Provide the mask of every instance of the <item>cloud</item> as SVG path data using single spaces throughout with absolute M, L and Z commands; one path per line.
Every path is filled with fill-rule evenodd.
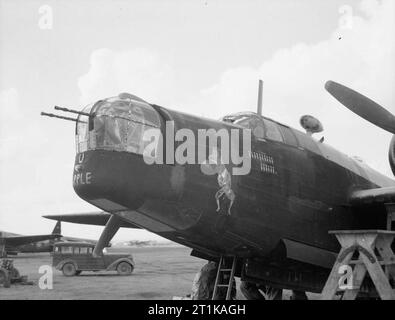
M 90 60 L 90 70 L 79 78 L 78 83 L 81 93 L 81 101 L 85 104 L 90 103 L 102 98 L 116 95 L 122 92 L 128 92 L 139 96 L 145 100 L 151 101 L 160 96 L 161 101 L 171 103 L 172 98 L 171 93 L 175 92 L 174 87 L 174 73 L 171 67 L 160 60 L 158 55 L 146 49 L 140 48 L 132 50 L 116 52 L 109 49 L 104 48 L 95 50 L 91 55 Z
M 395 113 L 395 27 L 395 2 L 390 0 L 384 1 L 367 0 L 361 2 L 357 12 L 354 8 L 350 28 L 339 26 L 323 41 L 313 44 L 299 43 L 289 48 L 279 49 L 268 61 L 263 61 L 259 68 L 253 68 L 247 65 L 227 70 L 221 75 L 218 82 L 202 91 L 197 101 L 190 104 L 191 109 L 202 110 L 206 116 L 216 117 L 243 109 L 256 111 L 257 86 L 259 78 L 264 80 L 264 114 L 277 120 L 282 121 L 295 127 L 299 127 L 298 120 L 302 114 L 313 114 L 322 121 L 326 130 L 324 133 L 328 142 L 341 150 L 352 155 L 359 154 L 369 163 L 385 173 L 390 173 L 386 158 L 390 135 L 352 114 L 331 97 L 324 89 L 325 82 L 330 79 L 340 82 L 351 87 L 375 100 Z
M 11 116 L 15 117 L 18 113 L 18 93 L 16 88 L 10 88 L 4 90 L 0 92 L 0 119 L 4 120 L 7 116 Z
M 25 102 L 19 90 L 14 87 L 0 91 L 0 225 L 1 229 L 29 234 L 51 231 L 46 228 L 40 229 L 40 225 L 45 227 L 46 221 L 40 217 L 45 213 L 59 213 L 76 210 L 92 209 L 76 196 L 72 188 L 71 182 L 74 148 L 73 144 L 74 138 L 71 124 L 59 125 L 59 121 L 54 121 L 39 117 L 37 111 Z M 47 222 L 51 227 L 54 223 Z
M 26 233 L 24 229 L 29 229 L 29 225 L 46 224 L 52 226 L 53 223 L 39 217 L 44 214 L 79 212 L 88 212 L 97 209 L 77 197 L 72 187 L 72 181 L 74 147 L 73 124 L 69 122 L 62 122 L 41 118 L 41 126 L 37 126 L 37 122 L 30 123 L 27 108 L 19 101 L 17 89 L 11 89 L 1 93 L 0 107 L 2 119 L 0 125 L 6 124 L 7 121 L 3 114 L 9 115 L 8 120 L 13 119 L 5 134 L 9 142 L 2 150 L 0 173 L 0 217 L 3 221 L 2 228 Z M 172 68 L 159 59 L 158 55 L 145 49 L 137 49 L 119 52 L 103 48 L 92 52 L 88 71 L 79 77 L 78 82 L 81 103 L 86 104 L 124 92 L 129 92 L 151 102 L 162 101 L 171 103 L 174 92 L 174 74 Z M 64 224 L 65 235 L 81 236 L 81 229 L 93 239 L 99 237 L 103 227 L 94 227 Z M 117 232 L 116 239 L 127 239 L 131 236 L 137 239 L 162 239 L 145 231 L 132 231 L 124 229 Z M 25 223 L 20 227 L 18 217 L 23 218 Z
M 256 107 L 258 79 L 264 79 L 264 114 L 299 129 L 299 118 L 304 114 L 312 114 L 322 121 L 325 129 L 324 133 L 327 143 L 350 155 L 358 155 L 378 170 L 390 174 L 386 156 L 391 135 L 361 119 L 342 106 L 324 90 L 324 83 L 330 79 L 347 85 L 377 101 L 391 111 L 395 113 L 395 36 L 395 3 L 390 0 L 362 0 L 357 8 L 346 7 L 351 14 L 346 25 L 339 18 L 339 25 L 322 41 L 315 43 L 299 43 L 289 48 L 281 48 L 257 68 L 247 64 L 224 71 L 219 77 L 217 82 L 201 90 L 193 96 L 187 98 L 180 93 L 181 83 L 176 82 L 174 69 L 163 61 L 159 55 L 147 49 L 142 48 L 125 51 L 115 51 L 108 49 L 98 49 L 91 54 L 90 67 L 87 73 L 81 76 L 78 82 L 82 103 L 89 103 L 107 96 L 112 96 L 125 91 L 135 94 L 148 101 L 180 110 L 197 115 L 217 118 L 230 113 L 244 110 L 255 111 Z
M 16 88 L 10 88 L 0 92 L 0 171 L 1 169 L 1 164 L 4 159 L 9 156 L 9 154 L 15 152 L 15 142 L 16 138 L 14 135 L 16 129 L 15 124 L 18 119 L 19 114 L 18 99 L 18 93 Z
M 81 102 L 85 104 L 123 92 L 130 92 L 148 101 L 172 108 L 176 106 L 184 112 L 216 118 L 230 113 L 244 110 L 255 111 L 256 105 L 258 78 L 264 79 L 264 114 L 298 128 L 300 115 L 311 114 L 316 116 L 324 123 L 326 142 L 351 155 L 359 155 L 375 168 L 390 174 L 387 158 L 387 151 L 391 135 L 359 118 L 343 107 L 324 90 L 324 81 L 331 79 L 345 84 L 365 94 L 395 113 L 395 3 L 390 0 L 383 1 L 365 0 L 353 9 L 352 24 L 351 28 L 338 27 L 322 41 L 315 43 L 299 43 L 289 48 L 280 49 L 257 67 L 247 63 L 224 71 L 214 83 L 188 97 L 181 91 L 185 86 L 177 79 L 175 69 L 158 54 L 149 49 L 139 48 L 123 51 L 103 48 L 92 52 L 87 72 L 78 79 Z M 30 229 L 46 222 L 40 216 L 46 213 L 61 213 L 93 210 L 88 204 L 77 197 L 72 189 L 71 178 L 73 167 L 73 124 L 49 120 L 32 121 L 31 114 L 37 115 L 37 110 L 30 110 L 27 100 L 16 87 L 0 91 L 0 224 L 11 231 L 19 229 L 26 233 L 34 233 L 40 228 Z M 81 226 L 65 225 L 66 231 L 73 230 L 76 237 L 80 234 Z M 126 230 L 124 234 L 129 236 L 131 230 Z

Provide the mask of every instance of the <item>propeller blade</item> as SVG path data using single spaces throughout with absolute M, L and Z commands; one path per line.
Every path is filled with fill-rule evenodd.
M 387 131 L 395 134 L 395 116 L 375 102 L 361 94 L 353 90 L 338 83 L 331 81 L 327 81 L 325 85 L 325 89 L 335 98 L 342 104 L 346 107 L 353 112 L 366 120 Z

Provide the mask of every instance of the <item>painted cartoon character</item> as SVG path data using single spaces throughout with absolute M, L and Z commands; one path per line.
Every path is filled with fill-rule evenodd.
M 231 209 L 233 204 L 235 200 L 235 194 L 233 190 L 231 188 L 231 176 L 229 172 L 223 164 L 219 164 L 217 167 L 217 173 L 218 175 L 217 180 L 220 187 L 220 189 L 216 192 L 215 196 L 217 204 L 217 210 L 215 211 L 219 212 L 221 208 L 220 207 L 220 200 L 223 195 L 227 197 L 230 202 L 227 212 L 230 217 L 231 213 Z
M 225 196 L 230 202 L 227 211 L 227 215 L 231 216 L 231 209 L 235 200 L 236 195 L 235 194 L 231 187 L 231 175 L 223 163 L 221 155 L 217 148 L 213 148 L 210 153 L 208 159 L 203 162 L 201 166 L 201 169 L 204 174 L 210 175 L 217 174 L 217 178 L 218 184 L 220 188 L 215 194 L 216 204 L 217 202 L 217 208 L 216 212 L 219 212 L 221 209 L 221 199 Z

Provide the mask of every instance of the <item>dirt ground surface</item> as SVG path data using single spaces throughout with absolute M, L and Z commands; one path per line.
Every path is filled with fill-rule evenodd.
M 135 268 L 131 276 L 120 276 L 115 272 L 83 272 L 80 276 L 66 277 L 59 271 L 53 268 L 53 290 L 43 290 L 39 288 L 39 278 L 44 275 L 39 273 L 39 267 L 52 264 L 50 253 L 32 254 L 21 254 L 10 258 L 14 260 L 14 266 L 19 270 L 21 275 L 27 275 L 29 280 L 33 281 L 35 285 L 26 285 L 16 284 L 7 289 L 0 285 L 0 299 L 171 299 L 175 296 L 183 296 L 190 293 L 193 279 L 200 268 L 204 265 L 206 261 L 190 256 L 190 249 L 182 247 L 142 247 L 138 248 L 122 249 L 122 252 L 131 252 L 136 264 Z
M 66 277 L 59 271 L 53 268 L 53 288 L 44 290 L 39 288 L 39 280 L 43 273 L 39 273 L 39 268 L 44 265 L 51 266 L 51 257 L 49 253 L 33 254 L 22 254 L 10 258 L 14 260 L 14 266 L 19 270 L 21 275 L 25 275 L 35 284 L 31 285 L 14 284 L 9 288 L 0 287 L 0 300 L 11 299 L 105 299 L 111 299 L 148 300 L 152 299 L 171 300 L 175 296 L 181 297 L 191 293 L 192 282 L 196 274 L 207 261 L 190 256 L 190 249 L 180 246 L 168 247 L 146 247 L 128 248 L 127 252 L 132 253 L 136 266 L 131 276 L 120 276 L 115 272 L 83 272 L 80 276 Z M 238 289 L 237 299 L 245 299 Z M 289 300 L 289 293 L 284 292 L 284 298 Z M 111 251 L 119 251 L 114 248 L 110 248 Z M 126 251 L 123 247 L 122 252 Z

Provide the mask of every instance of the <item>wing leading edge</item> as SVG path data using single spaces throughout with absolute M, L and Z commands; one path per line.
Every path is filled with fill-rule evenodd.
M 381 188 L 369 189 L 365 190 L 361 190 L 353 192 L 350 198 L 350 204 L 357 206 L 370 205 L 374 205 L 390 203 L 395 203 L 395 187 L 383 187 Z
M 101 212 L 79 213 L 59 215 L 46 215 L 42 217 L 57 221 L 67 222 L 71 223 L 82 224 L 92 225 L 105 226 L 112 215 L 106 212 L 100 211 Z M 140 227 L 129 222 L 122 220 L 120 223 L 120 227 L 127 228 L 140 229 Z
M 7 245 L 8 246 L 16 246 L 33 243 L 36 242 L 48 240 L 52 240 L 56 239 L 61 238 L 61 234 L 48 234 L 50 235 L 45 235 L 25 236 L 13 236 L 4 238 Z

